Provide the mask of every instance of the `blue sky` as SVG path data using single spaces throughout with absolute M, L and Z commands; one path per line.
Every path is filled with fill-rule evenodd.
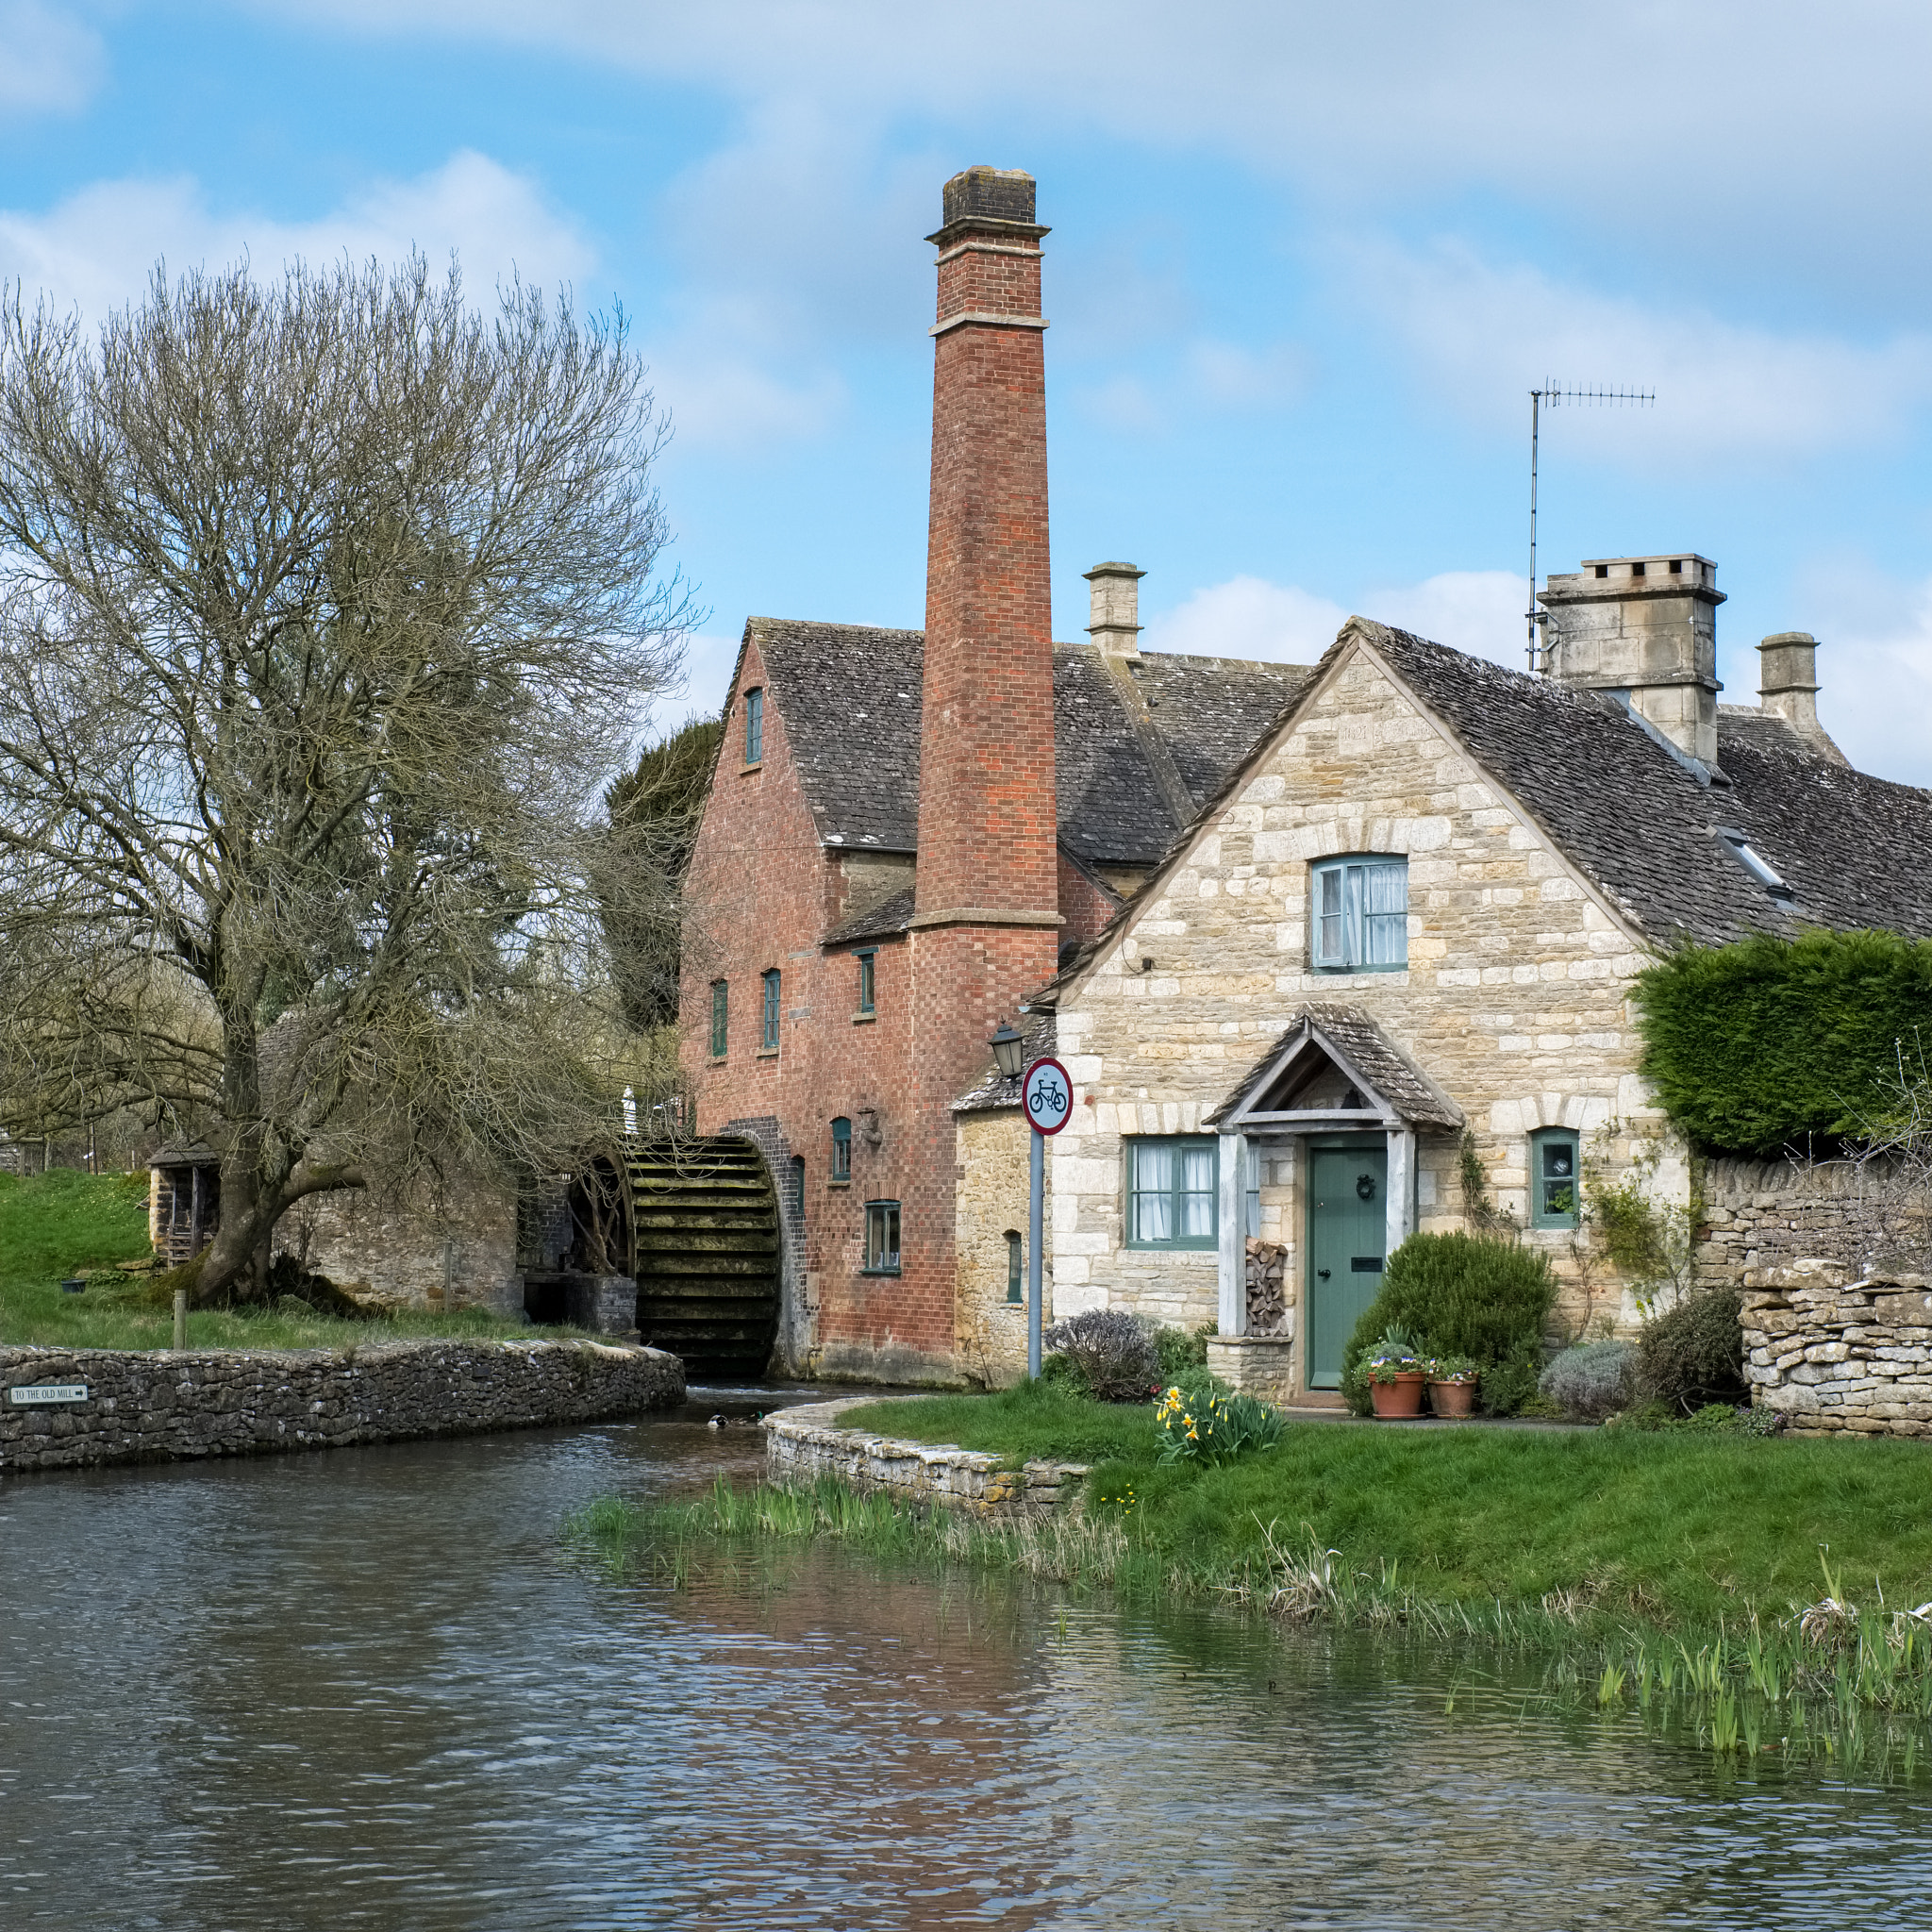
M 915 625 L 922 620 L 930 373 L 931 249 L 942 178 L 976 161 L 1034 173 L 1044 223 L 1057 634 L 1082 634 L 1086 567 L 1114 556 L 1140 563 L 1149 644 L 1309 661 L 1355 609 L 1520 664 L 1526 559 L 1527 391 L 1544 378 L 1654 390 L 1654 408 L 1558 411 L 1544 437 L 1542 563 L 1691 548 L 1719 561 L 1721 671 L 1731 701 L 1754 700 L 1757 638 L 1790 628 L 1820 636 L 1823 717 L 1865 769 L 1932 785 L 1932 8 L 1885 0 L 1683 4 L 1192 4 L 723 0 L 676 8 L 611 0 L 333 0 L 305 5 L 0 0 L 0 272 L 94 314 L 135 292 L 158 255 L 172 266 L 456 249 L 479 297 L 513 266 L 600 308 L 622 302 L 676 432 L 660 474 L 681 568 L 709 613 L 665 723 L 715 704 L 747 613 Z

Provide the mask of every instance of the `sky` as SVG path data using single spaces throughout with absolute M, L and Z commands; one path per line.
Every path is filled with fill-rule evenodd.
M 718 705 L 748 614 L 913 626 L 923 622 L 935 228 L 943 179 L 975 163 L 1031 172 L 1043 224 L 1056 635 L 1084 634 L 1087 568 L 1108 558 L 1140 565 L 1146 647 L 1311 662 L 1355 611 L 1520 666 L 1528 575 L 1528 391 L 1544 385 L 1651 392 L 1650 406 L 1562 405 L 1543 420 L 1540 562 L 1545 575 L 1596 558 L 1691 550 L 1717 560 L 1724 700 L 1755 702 L 1758 639 L 1798 629 L 1820 638 L 1821 717 L 1858 766 L 1932 785 L 1932 16 L 1923 0 L 1404 0 L 977 1 L 970 8 L 892 0 L 0 0 L 0 274 L 96 319 L 167 269 L 455 252 L 479 304 L 512 272 L 626 315 L 673 434 L 657 479 L 676 538 L 667 556 L 707 612 L 658 728 Z

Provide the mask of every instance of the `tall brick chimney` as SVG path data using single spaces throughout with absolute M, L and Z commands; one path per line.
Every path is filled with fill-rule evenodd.
M 1024 173 L 975 166 L 944 184 L 942 226 L 928 239 L 939 248 L 933 432 L 915 925 L 1058 925 L 1047 476 L 1040 240 L 1048 230 L 1035 223 L 1035 183 Z

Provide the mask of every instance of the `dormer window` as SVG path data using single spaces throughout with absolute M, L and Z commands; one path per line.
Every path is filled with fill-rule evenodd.
M 1719 828 L 1719 837 L 1745 870 L 1759 883 L 1774 899 L 1788 903 L 1795 897 L 1794 890 L 1755 848 L 1742 832 L 1729 828 Z

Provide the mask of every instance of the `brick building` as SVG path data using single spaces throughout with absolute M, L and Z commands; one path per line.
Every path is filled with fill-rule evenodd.
M 1853 773 L 1817 724 L 1814 641 L 1794 632 L 1765 641 L 1759 707 L 1718 704 L 1715 566 L 1696 555 L 1593 560 L 1547 585 L 1541 673 L 1521 675 L 1356 618 L 1313 669 L 1139 652 L 1138 569 L 1096 565 L 1086 643 L 1051 641 L 1040 244 L 1030 177 L 975 168 L 947 182 L 940 230 L 927 610 L 924 633 L 757 618 L 747 624 L 689 886 L 681 1024 L 697 1131 L 755 1140 L 781 1186 L 784 1305 L 778 1356 L 796 1371 L 907 1379 L 1009 1376 L 1023 1358 L 1025 1129 L 985 1044 L 1002 1016 L 1055 1045 L 1075 1079 L 1076 1110 L 1049 1161 L 1051 1310 L 1115 1305 L 1190 1325 L 1218 1320 L 1220 1366 L 1251 1386 L 1305 1395 L 1333 1387 L 1341 1339 L 1407 1231 L 1463 1224 L 1459 1158 L 1467 1133 L 1502 1205 L 1557 1261 L 1573 1320 L 1630 1321 L 1633 1306 L 1589 1251 L 1577 1212 L 1582 1163 L 1682 1201 L 1687 1159 L 1639 1074 L 1628 985 L 1656 947 L 1810 922 L 1932 935 L 1932 794 Z M 1252 1332 L 1248 1280 L 1260 1268 L 1267 1333 Z

